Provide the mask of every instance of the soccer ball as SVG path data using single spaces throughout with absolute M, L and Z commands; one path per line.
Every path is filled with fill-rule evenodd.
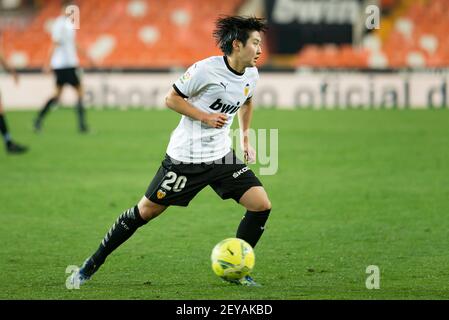
M 211 256 L 212 268 L 216 275 L 227 281 L 238 280 L 249 274 L 253 270 L 255 263 L 255 257 L 253 249 L 246 241 L 238 238 L 228 238 L 220 242 L 213 248 Z

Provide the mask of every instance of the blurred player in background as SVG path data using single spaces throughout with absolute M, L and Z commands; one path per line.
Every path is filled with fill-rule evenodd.
M 219 18 L 214 35 L 224 55 L 210 57 L 194 64 L 176 82 L 166 98 L 167 107 L 182 115 L 181 121 L 171 136 L 165 158 L 140 202 L 120 215 L 104 238 L 96 252 L 86 260 L 80 270 L 72 274 L 69 280 L 73 285 L 82 284 L 92 276 L 104 262 L 108 255 L 129 238 L 137 229 L 158 216 L 170 205 L 185 206 L 204 188 L 209 184 L 222 199 L 233 199 L 247 210 L 237 229 L 236 237 L 243 239 L 253 247 L 257 244 L 264 230 L 271 208 L 271 203 L 261 182 L 244 162 L 237 158 L 231 146 L 230 129 L 234 116 L 238 113 L 245 161 L 255 162 L 255 151 L 249 143 L 249 132 L 253 110 L 252 97 L 259 77 L 256 64 L 261 52 L 261 34 L 266 28 L 265 22 L 257 18 L 236 16 Z M 243 285 L 254 286 L 258 285 L 249 275 L 235 283 Z
M 5 145 L 6 151 L 11 154 L 20 154 L 26 152 L 28 148 L 13 142 L 9 133 L 4 112 L 2 105 L 1 96 L 0 97 L 0 132 L 3 138 Z M 2 52 L 0 50 L 0 64 L 4 69 L 12 74 L 14 78 L 16 85 L 18 82 L 18 76 L 14 69 L 10 68 L 5 59 Z
M 49 65 L 44 66 L 44 72 L 49 72 L 51 68 L 55 74 L 56 82 L 56 87 L 54 95 L 49 99 L 40 111 L 34 122 L 34 128 L 37 133 L 42 129 L 42 124 L 45 117 L 52 107 L 58 103 L 62 93 L 62 90 L 65 84 L 71 85 L 77 91 L 77 101 L 76 108 L 78 119 L 79 130 L 82 134 L 88 131 L 83 100 L 83 88 L 81 81 L 79 62 L 77 51 L 84 55 L 93 66 L 94 62 L 83 49 L 76 42 L 76 31 L 73 23 L 66 10 L 67 6 L 73 3 L 73 1 L 62 1 L 62 10 L 61 15 L 57 17 L 53 25 L 51 34 L 53 43 L 49 51 Z

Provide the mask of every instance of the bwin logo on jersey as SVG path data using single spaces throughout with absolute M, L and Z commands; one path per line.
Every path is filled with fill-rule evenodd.
M 249 168 L 250 167 L 246 166 L 245 167 L 241 169 L 236 172 L 233 173 L 233 177 L 234 179 L 238 177 L 242 174 L 249 170 Z
M 232 114 L 236 112 L 240 107 L 240 102 L 237 102 L 236 106 L 232 105 L 229 105 L 221 103 L 221 99 L 217 99 L 213 104 L 208 107 L 212 109 L 213 110 L 220 110 L 221 113 L 227 113 Z

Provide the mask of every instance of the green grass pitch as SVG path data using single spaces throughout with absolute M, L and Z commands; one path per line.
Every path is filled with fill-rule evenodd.
M 256 249 L 255 279 L 264 286 L 259 288 L 239 287 L 224 283 L 213 274 L 210 265 L 210 251 L 218 241 L 233 235 L 245 210 L 231 200 L 223 201 L 208 187 L 186 208 L 173 207 L 141 229 L 112 255 L 91 281 L 79 290 L 68 290 L 65 286 L 67 265 L 79 265 L 94 251 L 117 216 L 140 200 L 162 159 L 171 133 L 180 117 L 172 111 L 89 111 L 88 118 L 93 132 L 86 135 L 77 134 L 74 110 L 60 109 L 48 116 L 42 134 L 35 135 L 30 128 L 35 112 L 7 112 L 11 132 L 16 140 L 31 147 L 31 151 L 24 156 L 9 156 L 0 151 L 0 299 L 354 299 L 449 299 L 449 253 L 448 249 L 449 223 L 449 139 L 448 110 L 383 110 L 311 111 L 255 110 L 253 128 L 279 128 L 279 168 L 276 175 L 260 176 L 274 206 L 266 230 Z M 368 290 L 365 285 L 369 264 L 380 268 L 380 289 Z

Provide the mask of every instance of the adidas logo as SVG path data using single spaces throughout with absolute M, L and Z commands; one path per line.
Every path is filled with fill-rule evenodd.
M 232 114 L 236 112 L 240 108 L 239 104 L 241 103 L 239 102 L 237 102 L 237 104 L 235 106 L 221 103 L 221 99 L 217 99 L 213 104 L 208 107 L 216 111 L 220 110 L 221 113 L 227 113 Z

